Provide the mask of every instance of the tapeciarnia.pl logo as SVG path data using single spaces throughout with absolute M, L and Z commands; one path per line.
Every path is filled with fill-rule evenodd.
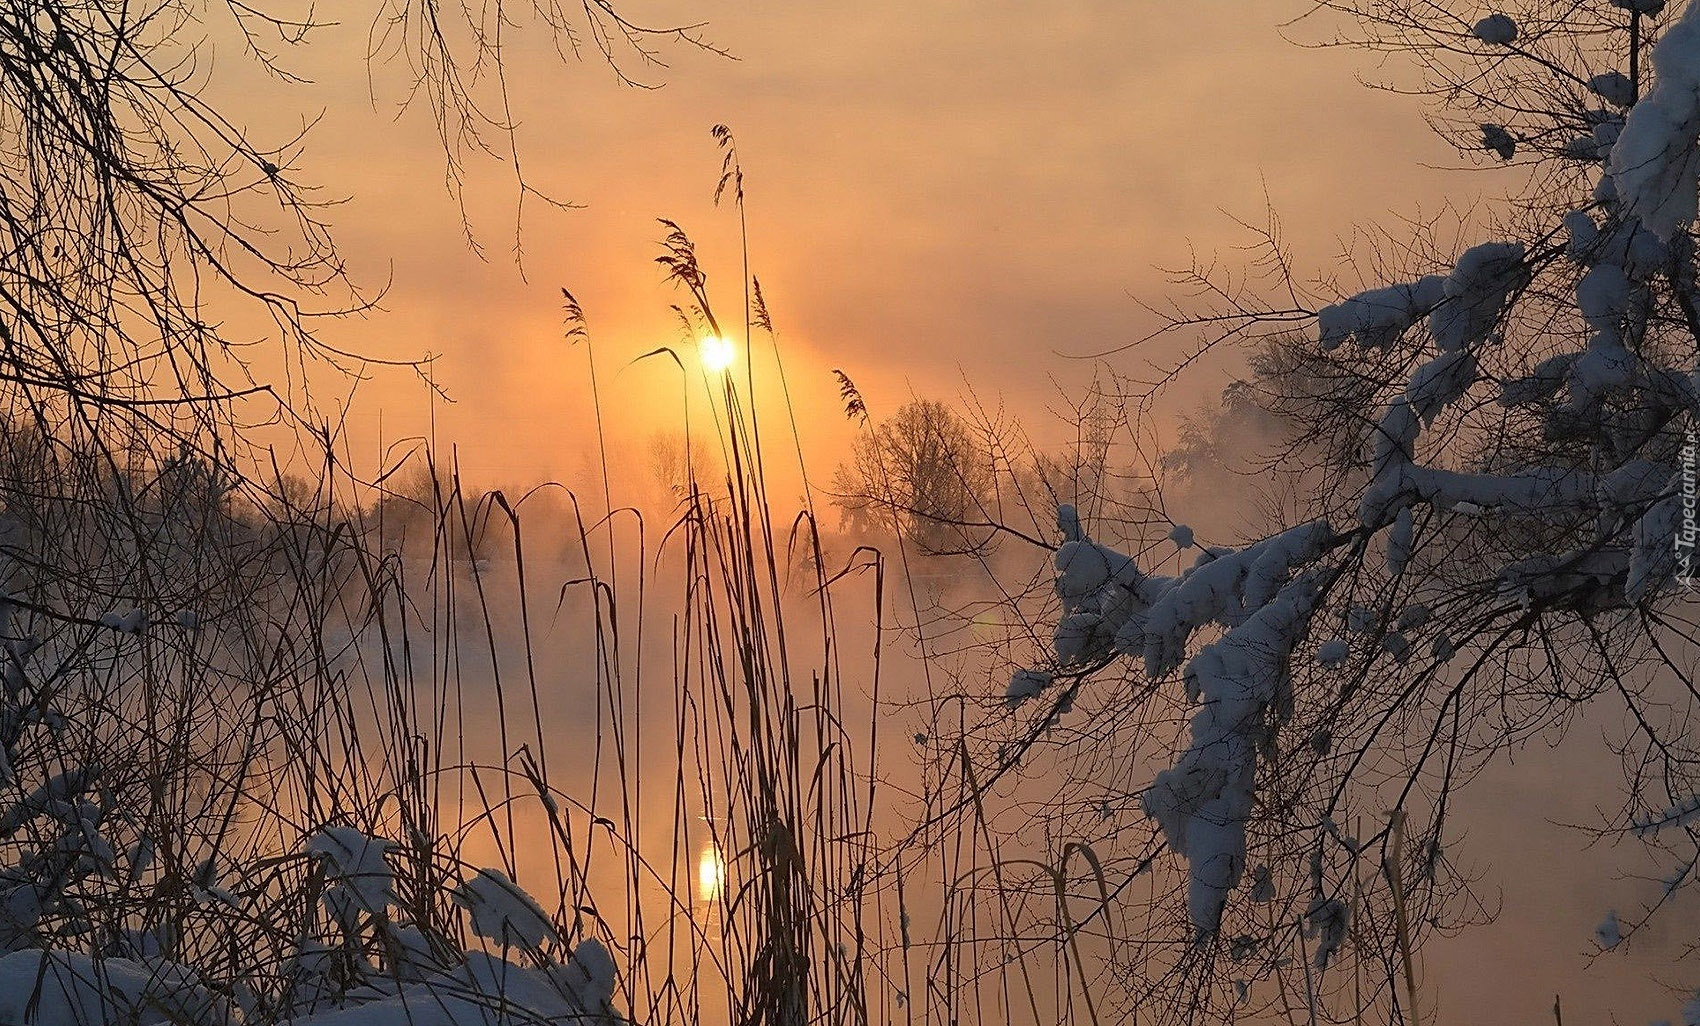
M 1675 554 L 1677 562 L 1677 581 L 1681 587 L 1691 590 L 1700 589 L 1700 580 L 1693 575 L 1697 539 L 1700 539 L 1700 524 L 1697 520 L 1697 459 L 1700 455 L 1694 425 L 1687 428 L 1681 454 L 1682 471 L 1681 478 L 1682 513 L 1680 526 L 1674 538 Z

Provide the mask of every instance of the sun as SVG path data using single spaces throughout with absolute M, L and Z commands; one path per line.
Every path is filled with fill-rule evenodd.
M 707 336 L 699 343 L 699 354 L 704 369 L 712 373 L 720 373 L 729 369 L 736 360 L 737 352 L 734 343 L 729 339 L 716 336 Z
M 699 898 L 707 903 L 720 899 L 724 891 L 726 880 L 726 865 L 719 851 L 713 844 L 704 847 L 699 856 L 698 869 L 698 886 Z

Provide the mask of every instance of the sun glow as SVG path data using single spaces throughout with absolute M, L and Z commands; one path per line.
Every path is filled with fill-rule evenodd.
M 717 847 L 711 844 L 704 847 L 699 857 L 698 872 L 698 885 L 699 897 L 702 901 L 711 902 L 720 899 L 724 891 L 726 880 L 726 864 Z
M 712 373 L 719 373 L 728 370 L 736 360 L 737 352 L 734 344 L 730 339 L 716 336 L 707 336 L 699 343 L 699 354 L 704 369 Z

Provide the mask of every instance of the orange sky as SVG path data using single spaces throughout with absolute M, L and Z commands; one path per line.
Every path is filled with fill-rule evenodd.
M 627 69 L 665 86 L 651 91 L 623 87 L 596 60 L 569 67 L 524 49 L 511 64 L 522 159 L 532 185 L 585 208 L 562 214 L 530 201 L 524 221 L 526 282 L 512 261 L 514 183 L 500 162 L 474 162 L 469 186 L 474 230 L 490 256 L 482 263 L 467 250 L 424 110 L 394 119 L 400 77 L 364 66 L 365 22 L 329 29 L 301 61 L 314 85 L 284 89 L 257 84 L 256 126 L 278 106 L 326 113 L 299 167 L 352 202 L 332 214 L 354 274 L 371 284 L 394 278 L 382 315 L 334 327 L 341 345 L 390 356 L 440 353 L 436 372 L 458 403 L 438 410 L 438 439 L 454 439 L 476 477 L 508 483 L 574 473 L 586 460 L 584 357 L 560 344 L 558 286 L 571 287 L 589 313 L 605 378 L 605 403 L 629 438 L 678 410 L 678 375 L 658 362 L 615 371 L 633 356 L 678 338 L 657 264 L 658 216 L 676 219 L 698 239 L 723 316 L 738 319 L 735 219 L 709 203 L 720 160 L 708 127 L 722 121 L 735 129 L 747 172 L 753 265 L 772 305 L 811 446 L 835 453 L 843 437 L 831 367 L 842 367 L 860 384 L 876 416 L 915 394 L 951 398 L 970 386 L 1040 426 L 1057 395 L 1050 379 L 1079 382 L 1091 365 L 1062 357 L 1133 339 L 1152 325 L 1134 299 L 1167 296 L 1156 266 L 1184 263 L 1189 243 L 1233 261 L 1240 235 L 1222 211 L 1260 219 L 1266 188 L 1308 267 L 1320 266 L 1352 223 L 1412 210 L 1420 198 L 1479 189 L 1482 181 L 1417 166 L 1449 158 L 1410 102 L 1358 87 L 1351 54 L 1304 50 L 1282 39 L 1276 25 L 1304 8 L 1298 3 L 1199 2 L 835 3 L 766 1 L 720 6 L 649 4 L 622 7 L 654 22 L 708 17 L 707 36 L 738 59 L 669 47 L 667 70 Z M 365 384 L 351 423 L 374 438 L 380 409 L 386 438 L 424 430 L 424 391 L 402 374 Z

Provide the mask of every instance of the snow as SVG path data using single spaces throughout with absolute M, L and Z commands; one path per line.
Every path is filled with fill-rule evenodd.
M 1555 254 L 1544 239 L 1533 251 L 1516 241 L 1489 241 L 1466 249 L 1446 273 L 1360 292 L 1318 312 L 1318 342 L 1327 351 L 1350 341 L 1413 368 L 1401 389 L 1392 381 L 1383 405 L 1364 410 L 1373 456 L 1353 536 L 1363 540 L 1384 529 L 1388 575 L 1401 577 L 1412 564 L 1418 522 L 1439 533 L 1446 509 L 1486 520 L 1526 521 L 1581 525 L 1570 552 L 1529 547 L 1521 557 L 1480 569 L 1530 610 L 1546 599 L 1589 615 L 1655 597 L 1673 578 L 1681 475 L 1647 440 L 1699 406 L 1695 384 L 1659 366 L 1647 323 L 1658 299 L 1653 277 L 1682 274 L 1693 255 L 1681 228 L 1694 219 L 1700 195 L 1700 2 L 1664 31 L 1654 54 L 1653 88 L 1637 103 L 1633 83 L 1616 70 L 1595 74 L 1587 88 L 1614 109 L 1583 110 L 1587 133 L 1568 145 L 1571 156 L 1608 161 L 1595 192 L 1600 208 L 1567 213 L 1557 239 L 1575 270 L 1574 309 L 1588 329 L 1586 346 L 1534 354 L 1532 370 L 1498 365 L 1529 353 L 1527 337 L 1508 355 L 1497 352 L 1508 307 Z M 1290 699 L 1292 653 L 1310 651 L 1323 668 L 1346 665 L 1354 650 L 1342 636 L 1311 646 L 1309 624 L 1332 568 L 1314 568 L 1345 537 L 1324 521 L 1306 524 L 1240 548 L 1209 548 L 1175 578 L 1145 576 L 1128 556 L 1089 540 L 1072 506 L 1058 511 L 1066 543 L 1057 552 L 1057 588 L 1063 607 L 1052 642 L 1063 666 L 1119 655 L 1142 658 L 1147 678 L 1179 677 L 1191 706 L 1185 747 L 1140 796 L 1140 806 L 1187 868 L 1187 913 L 1199 937 L 1219 931 L 1226 902 L 1247 869 L 1247 827 L 1268 732 Z M 1418 445 L 1446 411 L 1479 387 L 1486 364 L 1507 406 L 1534 404 L 1553 441 L 1594 443 L 1588 455 L 1513 463 L 1519 444 L 1495 454 L 1491 467 L 1426 455 L 1445 444 Z M 1360 662 L 1386 654 L 1380 673 L 1425 651 L 1438 666 L 1473 642 L 1444 632 L 1455 606 L 1397 605 L 1409 589 L 1390 590 L 1383 601 L 1346 610 L 1346 627 L 1359 635 Z M 1318 881 L 1306 924 L 1317 939 L 1316 967 L 1327 968 L 1347 930 L 1345 906 L 1325 896 Z M 1639 834 L 1700 820 L 1699 797 L 1634 825 Z M 1476 24 L 1473 35 L 1491 46 L 1516 42 L 1517 24 L 1492 13 Z M 1006 698 L 1012 705 L 1043 690 L 1051 677 L 1026 669 L 1013 677 Z M 1483 146 L 1510 160 L 1517 142 L 1503 126 L 1483 124 Z M 1613 948 L 1623 937 L 1614 913 L 1599 928 L 1602 947 Z M 1425 320 L 1431 351 L 1418 355 L 1406 333 Z M 1196 545 L 1192 530 L 1175 523 L 1168 536 L 1182 550 Z M 1321 731 L 1311 737 L 1318 757 L 1326 757 L 1333 739 Z M 1270 869 L 1253 871 L 1253 892 L 1270 887 Z M 1653 14 L 1657 6 L 1634 0 L 1618 6 Z M 1201 648 L 1195 635 L 1218 628 L 1221 634 Z M 1542 286 L 1543 298 L 1564 300 L 1563 289 Z M 1441 559 L 1437 532 L 1424 553 Z
M 1627 228 L 1620 228 L 1618 236 L 1623 246 L 1625 272 L 1634 280 L 1642 282 L 1663 270 L 1669 258 L 1670 244 L 1637 222 Z
M 57 804 L 61 804 L 84 793 L 88 784 L 88 774 L 86 770 L 74 769 L 55 775 L 34 789 L 26 796 L 12 804 L 0 818 L 0 837 L 7 837 L 14 833 L 25 823 L 37 816 L 50 811 Z
M 1662 12 L 1668 0 L 1610 0 L 1613 6 L 1628 11 L 1654 16 Z
M 1314 581 L 1302 577 L 1287 584 L 1279 593 L 1213 644 L 1205 646 L 1188 664 L 1186 677 L 1197 692 L 1198 708 L 1191 720 L 1189 745 L 1173 766 L 1160 772 L 1141 798 L 1142 809 L 1158 823 L 1170 848 L 1188 860 L 1188 914 L 1196 931 L 1203 936 L 1218 930 L 1228 894 L 1238 884 L 1245 865 L 1246 823 L 1252 809 L 1258 744 L 1266 710 L 1275 700 L 1286 675 L 1286 659 L 1307 625 L 1320 595 Z
M 1028 699 L 1039 695 L 1052 681 L 1052 675 L 1043 671 L 1032 669 L 1021 669 L 1014 673 L 1005 692 L 1005 703 L 1007 707 L 1014 708 Z
M 1609 910 L 1602 921 L 1595 927 L 1595 937 L 1601 948 L 1605 950 L 1611 950 L 1617 947 L 1622 941 L 1621 927 L 1615 910 Z
M 1059 530 L 1062 534 L 1065 542 L 1078 541 L 1084 537 L 1077 510 L 1072 504 L 1059 504 L 1057 511 L 1057 521 Z
M 1100 614 L 1091 612 L 1078 612 L 1061 619 L 1053 634 L 1053 646 L 1058 662 L 1063 666 L 1088 662 L 1107 654 L 1113 645 L 1115 636 L 1106 632 L 1103 618 Z
M 1380 422 L 1374 438 L 1374 465 L 1378 475 L 1395 465 L 1408 463 L 1412 456 L 1412 448 L 1421 428 L 1421 422 L 1407 400 L 1401 399 L 1392 403 Z
M 339 911 L 339 919 L 356 910 L 381 914 L 394 899 L 392 875 L 385 856 L 392 846 L 389 842 L 367 835 L 348 827 L 333 826 L 324 828 L 307 839 L 304 848 L 306 854 L 323 862 L 329 883 L 324 894 L 326 904 Z
M 1480 126 L 1483 147 L 1497 153 L 1502 160 L 1510 160 L 1515 155 L 1517 141 L 1501 124 L 1485 123 Z
M 1403 573 L 1412 554 L 1413 546 L 1413 516 L 1410 506 L 1405 506 L 1396 516 L 1387 541 L 1387 561 L 1389 573 L 1396 576 Z
M 1593 476 L 1571 467 L 1533 467 L 1501 474 L 1470 474 L 1409 464 L 1398 468 L 1365 494 L 1363 523 L 1376 526 L 1389 522 L 1396 513 L 1395 500 L 1413 495 L 1433 504 L 1450 508 L 1466 502 L 1482 509 L 1497 509 L 1502 513 L 1523 516 L 1536 516 L 1562 509 L 1569 509 L 1592 500 Z
M 1594 125 L 1591 135 L 1595 150 L 1595 159 L 1600 159 L 1608 157 L 1621 135 L 1623 126 L 1621 121 L 1613 119 L 1601 121 Z
M 1295 568 L 1314 561 L 1334 538 L 1333 532 L 1325 521 L 1312 521 L 1276 535 L 1247 549 L 1247 555 L 1254 555 L 1244 590 L 1244 603 L 1249 608 L 1261 607 L 1270 601 Z
M 1295 568 L 1316 558 L 1334 536 L 1327 523 L 1318 521 L 1301 525 L 1239 550 L 1212 550 L 1201 553 L 1199 561 L 1177 580 L 1154 579 L 1149 582 L 1156 593 L 1143 617 L 1119 625 L 1115 645 L 1125 651 L 1139 651 L 1144 657 L 1148 676 L 1161 677 L 1181 664 L 1191 632 L 1216 620 L 1229 627 L 1244 620 L 1247 614 L 1268 603 Z
M 1567 255 L 1572 262 L 1583 263 L 1594 249 L 1600 238 L 1599 228 L 1586 211 L 1574 210 L 1564 215 L 1563 222 L 1568 234 Z
M 1498 584 L 1501 593 L 1527 604 L 1537 599 L 1548 600 L 1567 596 L 1574 599 L 1587 594 L 1609 595 L 1612 582 L 1626 572 L 1629 560 L 1627 553 L 1616 549 L 1591 548 L 1566 552 L 1544 553 L 1507 564 L 1500 570 Z
M 1684 514 L 1682 497 L 1678 488 L 1668 497 L 1653 505 L 1635 524 L 1625 586 L 1625 597 L 1632 602 L 1638 602 L 1662 589 L 1674 578 L 1677 568 L 1675 540 Z
M 524 963 L 485 950 L 458 951 L 452 939 L 429 937 L 417 927 L 391 921 L 381 907 L 373 924 L 382 937 L 383 968 L 360 960 L 351 981 L 341 937 L 303 937 L 284 968 L 284 1018 L 293 1026 L 499 1026 L 552 1023 L 614 1026 L 627 1021 L 612 1008 L 616 970 L 611 952 L 595 938 L 581 939 L 564 962 L 553 957 L 565 944 L 539 905 L 498 869 L 482 869 L 451 895 L 467 911 L 473 933 L 503 946 L 522 945 L 526 951 Z M 323 866 L 327 877 L 368 903 L 389 898 L 389 874 L 383 855 L 394 843 L 345 827 L 328 827 L 311 836 L 303 847 Z M 0 1022 L 16 1021 L 4 1016 L 5 976 L 0 971 Z M 173 1016 L 172 1023 L 233 1022 Z M 50 1018 L 44 1026 L 62 1026 Z
M 1662 240 L 1669 241 L 1695 217 L 1700 180 L 1700 153 L 1693 144 L 1700 135 L 1700 5 L 1689 5 L 1676 23 L 1667 28 L 1654 50 L 1653 63 L 1656 72 L 1653 87 L 1630 112 L 1607 168 L 1622 207 Z
M 105 811 L 92 802 L 80 801 L 73 805 L 56 810 L 58 820 L 64 828 L 55 842 L 54 850 L 69 859 L 69 864 L 84 873 L 109 873 L 117 863 L 116 852 L 101 831 L 100 826 Z
M 103 1023 L 125 1023 L 131 1026 L 211 1026 L 236 1023 L 241 1020 L 226 1003 L 203 987 L 189 968 L 162 960 L 136 961 L 120 958 L 95 959 L 85 954 L 58 951 L 30 950 L 13 952 L 0 958 L 0 1023 L 30 1023 L 34 1026 L 86 1026 Z
M 145 629 L 148 624 L 147 616 L 140 610 L 132 608 L 123 612 L 111 611 L 103 614 L 99 620 L 102 625 L 121 633 L 135 634 Z
M 33 880 L 4 880 L 0 890 L 0 948 L 11 949 L 27 946 L 33 938 L 34 931 L 43 911 L 43 893 Z
M 538 904 L 498 871 L 480 871 L 454 895 L 467 913 L 447 908 L 436 892 L 408 890 L 409 908 L 398 908 L 388 856 L 395 843 L 345 824 L 319 825 L 293 850 L 272 847 L 294 824 L 289 807 L 259 822 L 247 814 L 248 799 L 265 800 L 267 782 L 202 781 L 255 753 L 207 747 L 215 738 L 185 737 L 184 743 L 205 748 L 177 768 L 146 765 L 146 729 L 158 726 L 137 689 L 171 682 L 182 689 L 183 716 L 242 722 L 241 711 L 219 707 L 228 685 L 242 687 L 222 663 L 141 663 L 114 649 L 158 616 L 160 626 L 194 629 L 199 618 L 164 599 L 140 608 L 100 606 L 50 626 L 55 666 L 25 664 L 42 643 L 25 635 L 24 615 L 0 594 L 0 652 L 6 665 L 0 708 L 0 774 L 8 777 L 0 803 L 0 836 L 8 850 L 0 865 L 0 1023 L 36 1026 L 238 1026 L 245 1021 L 354 1026 L 486 1026 L 519 1022 L 614 1026 L 615 962 L 607 947 L 590 938 L 569 948 Z M 511 959 L 461 946 L 469 934 L 526 949 Z M 282 802 L 286 807 L 359 803 L 334 781 L 325 801 Z M 458 853 L 449 823 L 434 865 L 447 868 Z M 184 634 L 172 628 L 155 656 L 176 661 Z M 93 645 L 95 670 L 68 662 L 65 649 Z M 46 730 L 33 724 L 74 731 L 66 743 L 46 744 Z M 59 715 L 48 704 L 83 694 L 86 701 Z M 385 798 L 368 811 L 381 818 L 399 816 Z M 431 907 L 425 926 L 407 921 L 420 911 L 414 900 Z M 368 780 L 374 801 L 389 791 Z M 242 800 L 218 796 L 236 786 Z M 266 723 L 267 736 L 288 727 Z
M 1272 901 L 1275 895 L 1272 873 L 1267 865 L 1260 865 L 1254 869 L 1249 896 L 1253 902 L 1263 904 Z
M 1318 941 L 1313 966 L 1319 971 L 1327 968 L 1345 941 L 1350 923 L 1350 916 L 1347 906 L 1337 899 L 1319 897 L 1308 910 L 1306 916 L 1307 933 Z
M 1067 540 L 1055 551 L 1055 587 L 1065 611 L 1053 634 L 1053 648 L 1060 665 L 1086 662 L 1107 654 L 1115 646 L 1118 628 L 1149 605 L 1145 593 L 1162 585 L 1141 573 L 1132 557 L 1087 539 L 1071 507 L 1061 507 L 1057 518 Z M 1012 708 L 1049 685 L 1050 676 L 1039 671 L 1016 672 L 1005 694 L 1006 704 Z
M 1625 508 L 1642 507 L 1673 491 L 1667 486 L 1680 484 L 1676 468 L 1666 463 L 1641 459 L 1626 462 L 1616 469 L 1596 477 L 1595 500 L 1601 507 L 1618 507 Z
M 1239 606 L 1239 591 L 1249 567 L 1243 558 L 1217 557 L 1194 567 L 1164 591 L 1145 617 L 1140 648 L 1145 659 L 1147 675 L 1154 678 L 1163 676 L 1178 666 L 1185 657 L 1186 644 L 1191 632 L 1219 617 L 1228 619 Z
M 1445 279 L 1438 276 L 1427 276 L 1414 283 L 1399 284 L 1363 292 L 1324 309 L 1318 313 L 1321 346 L 1331 350 L 1349 338 L 1365 348 L 1385 348 L 1391 345 L 1403 332 L 1429 314 L 1445 297 Z
M 1472 31 L 1473 35 L 1482 42 L 1492 45 L 1509 45 L 1516 40 L 1518 32 L 1514 20 L 1503 14 L 1495 13 L 1478 21 Z
M 1599 332 L 1618 331 L 1629 306 L 1630 294 L 1630 281 L 1622 267 L 1612 263 L 1600 263 L 1592 268 L 1580 281 L 1576 291 L 1578 306 L 1590 327 Z
M 1444 352 L 1458 351 L 1485 340 L 1497 322 L 1509 294 L 1527 282 L 1528 270 L 1524 263 L 1525 250 L 1521 243 L 1487 242 L 1466 250 L 1444 281 L 1443 290 L 1445 300 L 1430 313 L 1429 328 L 1436 346 Z
M 1635 102 L 1635 92 L 1631 80 L 1619 71 L 1611 71 L 1593 76 L 1588 83 L 1589 89 L 1607 102 L 1619 107 L 1628 108 Z
M 1615 331 L 1598 333 L 1592 337 L 1586 350 L 1571 366 L 1570 382 L 1573 393 L 1581 403 L 1593 402 L 1622 389 L 1632 381 L 1635 357 L 1622 344 Z
M 1604 207 L 1617 203 L 1617 190 L 1610 173 L 1600 176 L 1592 193 L 1593 202 Z
M 536 902 L 499 869 L 481 868 L 453 894 L 455 902 L 470 911 L 472 929 L 479 936 L 503 945 L 518 944 L 533 950 L 539 949 L 546 941 L 558 943 L 560 939 L 549 917 Z
M 292 1026 L 501 1026 L 550 1023 L 613 1024 L 625 1021 L 613 1011 L 610 1003 L 614 987 L 613 964 L 606 948 L 593 938 L 580 942 L 567 965 L 523 966 L 484 952 L 468 952 L 464 964 L 435 972 L 427 979 L 398 986 L 392 981 L 377 980 L 368 999 L 293 1019 Z
M 1442 409 L 1462 396 L 1477 379 L 1477 364 L 1473 355 L 1466 351 L 1459 350 L 1444 353 L 1418 368 L 1409 381 L 1406 392 L 1406 402 L 1419 421 L 1425 426 L 1430 425 Z
M 1095 595 L 1105 584 L 1113 581 L 1125 587 L 1137 589 L 1144 578 L 1132 558 L 1108 547 L 1082 538 L 1065 542 L 1057 550 L 1054 558 L 1056 570 L 1056 588 L 1066 612 L 1073 613 L 1085 607 L 1089 597 Z
M 1535 367 L 1533 373 L 1525 377 L 1509 379 L 1503 383 L 1500 401 L 1508 406 L 1535 402 L 1551 398 L 1567 381 L 1573 364 L 1580 355 L 1576 353 L 1566 353 L 1543 361 Z
M 574 950 L 571 963 L 564 973 L 557 973 L 558 977 L 564 975 L 579 993 L 605 1005 L 612 997 L 615 988 L 616 966 L 612 955 L 601 942 L 592 937 L 580 942 Z
M 1381 648 L 1392 656 L 1396 662 L 1403 663 L 1409 658 L 1411 648 L 1410 643 L 1403 633 L 1396 631 L 1390 631 L 1381 638 Z
M 1562 150 L 1563 155 L 1570 159 L 1585 162 L 1600 161 L 1605 155 L 1600 142 L 1591 131 L 1590 134 L 1571 138 L 1565 144 Z
M 1652 835 L 1666 829 L 1680 829 L 1700 821 L 1700 794 L 1696 794 L 1681 802 L 1675 804 L 1658 814 L 1639 819 L 1634 823 L 1633 830 L 1636 836 L 1644 837 Z

